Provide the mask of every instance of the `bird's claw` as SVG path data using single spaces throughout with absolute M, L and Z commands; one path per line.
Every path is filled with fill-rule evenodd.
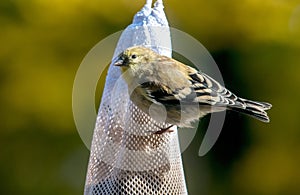
M 171 125 L 165 128 L 160 128 L 159 126 L 160 130 L 155 132 L 154 133 L 154 134 L 159 135 L 160 135 L 167 132 L 171 132 L 175 131 L 169 128 L 173 127 L 173 125 Z

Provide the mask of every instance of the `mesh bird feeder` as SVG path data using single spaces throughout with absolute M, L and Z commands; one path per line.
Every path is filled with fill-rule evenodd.
M 149 194 L 187 194 L 178 137 L 177 128 L 172 126 L 173 133 L 154 134 L 153 132 L 161 130 L 158 127 L 167 127 L 171 125 L 158 122 L 143 112 L 131 102 L 127 86 L 121 76 L 121 72 L 118 67 L 110 66 L 108 72 L 94 131 L 84 193 L 86 195 Z M 152 9 L 152 0 L 147 0 L 145 6 L 135 15 L 132 23 L 123 32 L 119 40 L 114 53 L 114 57 L 127 48 L 136 45 L 142 45 L 150 48 L 161 54 L 171 57 L 171 42 L 170 31 L 166 17 L 163 8 L 162 0 L 157 0 Z

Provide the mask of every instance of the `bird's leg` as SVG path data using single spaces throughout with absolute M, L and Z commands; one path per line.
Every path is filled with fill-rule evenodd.
M 173 132 L 173 130 L 169 129 L 174 126 L 172 125 L 171 125 L 165 128 L 162 128 L 158 126 L 156 125 L 159 129 L 160 128 L 160 131 L 153 132 L 155 133 L 153 134 L 160 135 L 166 132 Z

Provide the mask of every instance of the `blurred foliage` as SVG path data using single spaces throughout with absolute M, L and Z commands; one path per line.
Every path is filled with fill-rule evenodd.
M 300 194 L 300 173 L 299 169 L 300 159 L 299 151 L 300 147 L 300 107 L 298 102 L 300 98 L 299 84 L 300 80 L 300 0 L 259 0 L 200 1 L 196 0 L 184 1 L 165 0 L 165 10 L 171 26 L 191 34 L 207 47 L 217 62 L 223 75 L 227 87 L 244 97 L 271 102 L 274 106 L 270 112 L 271 124 L 266 124 L 235 113 L 228 113 L 224 128 L 216 145 L 204 158 L 196 155 L 205 131 L 199 131 L 189 148 L 183 154 L 186 178 L 190 194 Z M 104 0 L 26 0 L 1 0 L 0 5 L 0 116 L 1 120 L 0 127 L 0 194 L 82 194 L 83 190 L 89 152 L 82 143 L 75 127 L 72 117 L 72 86 L 76 71 L 86 53 L 99 41 L 109 35 L 126 27 L 131 21 L 133 16 L 143 5 L 145 1 L 118 0 L 114 1 Z M 205 130 L 206 118 L 201 125 Z M 104 82 L 105 77 L 101 77 L 100 83 Z

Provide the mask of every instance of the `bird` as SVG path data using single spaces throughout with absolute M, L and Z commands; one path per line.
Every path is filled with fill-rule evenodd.
M 140 109 L 149 115 L 149 109 L 151 105 L 164 106 L 166 113 L 166 117 L 165 122 L 171 125 L 156 132 L 158 135 L 171 130 L 169 129 L 174 125 L 181 127 L 193 128 L 193 123 L 206 115 L 210 113 L 228 110 L 236 111 L 253 117 L 267 124 L 270 120 L 266 112 L 273 106 L 269 103 L 249 100 L 239 97 L 227 89 L 218 82 L 203 72 L 174 59 L 160 54 L 150 49 L 143 46 L 134 46 L 126 49 L 122 52 L 112 61 L 113 65 L 121 68 L 122 76 L 126 83 L 130 92 L 130 100 Z

